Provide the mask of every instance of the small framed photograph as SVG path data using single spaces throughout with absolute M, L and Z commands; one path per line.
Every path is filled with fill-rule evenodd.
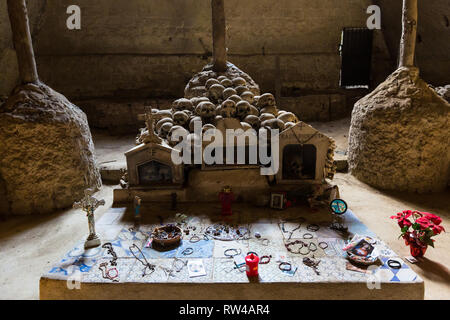
M 283 193 L 272 193 L 271 196 L 270 207 L 274 209 L 284 209 L 285 198 L 285 194 Z
M 352 250 L 351 248 L 351 253 L 355 255 L 363 257 L 367 257 L 370 256 L 374 249 L 374 247 L 369 243 L 365 240 L 363 238 Z

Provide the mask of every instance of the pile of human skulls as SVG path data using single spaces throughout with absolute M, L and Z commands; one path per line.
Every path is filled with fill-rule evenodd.
M 448 102 L 450 102 L 450 85 L 446 85 L 444 86 L 432 88 L 436 91 L 437 94 L 443 98 Z
M 278 129 L 280 132 L 293 126 L 299 122 L 297 116 L 291 112 L 280 110 L 277 106 L 274 96 L 270 93 L 260 94 L 258 85 L 246 74 L 230 63 L 228 70 L 224 73 L 217 73 L 206 68 L 191 79 L 185 90 L 185 98 L 175 100 L 172 104 L 171 109 L 165 110 L 152 110 L 155 121 L 155 130 L 157 135 L 171 144 L 171 134 L 177 130 L 184 130 L 186 135 L 193 137 L 195 123 L 198 122 L 203 132 L 218 127 L 226 119 L 234 119 L 226 123 L 234 123 L 233 129 L 241 128 L 245 131 L 251 129 L 258 131 L 259 128 Z M 136 144 L 143 143 L 139 135 Z

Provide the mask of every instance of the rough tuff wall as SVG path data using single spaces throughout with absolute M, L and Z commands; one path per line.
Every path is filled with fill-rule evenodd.
M 424 81 L 419 78 L 417 69 L 400 68 L 391 75 L 370 94 L 358 101 L 353 110 L 349 138 L 349 155 L 348 159 L 350 172 L 361 180 L 371 185 L 382 189 L 423 193 L 428 192 L 441 191 L 445 189 L 449 177 L 450 153 L 450 129 L 449 125 L 450 113 L 450 104 L 436 94 Z
M 30 15 L 33 21 L 38 8 L 43 9 L 39 27 L 33 32 L 40 76 L 46 83 L 71 98 L 116 96 L 129 97 L 170 96 L 177 97 L 182 95 L 185 83 L 209 61 L 212 49 L 210 0 L 39 0 L 32 0 L 30 4 Z M 337 50 L 342 28 L 348 26 L 364 27 L 367 19 L 366 9 L 373 1 L 365 0 L 277 0 L 253 0 L 249 1 L 227 0 L 225 4 L 228 27 L 229 60 L 250 74 L 264 91 L 288 95 L 294 91 L 304 95 L 313 90 L 327 93 L 338 89 L 340 60 Z M 377 32 L 375 48 L 375 60 L 378 64 L 375 79 L 381 82 L 391 70 L 388 52 L 381 33 Z M 72 32 L 66 28 L 66 7 L 76 3 L 82 8 L 82 30 Z M 1 1 L 0 7 L 2 18 L 6 15 L 5 1 Z
M 62 95 L 43 84 L 27 84 L 15 88 L 13 93 L 4 105 L 0 105 L 0 214 L 25 214 L 46 213 L 71 206 L 75 200 L 79 200 L 83 196 L 85 188 L 96 188 L 101 186 L 100 175 L 94 160 L 94 147 L 86 116 L 79 108 L 71 103 Z

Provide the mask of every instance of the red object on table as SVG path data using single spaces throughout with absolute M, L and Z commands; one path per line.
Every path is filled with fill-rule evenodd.
M 258 277 L 258 270 L 259 260 L 260 260 L 258 256 L 252 253 L 251 253 L 245 258 L 246 264 L 246 273 L 248 277 Z
M 219 193 L 219 200 L 221 201 L 222 207 L 222 215 L 224 216 L 228 216 L 232 215 L 232 211 L 231 206 L 233 201 L 235 200 L 234 195 L 232 192 L 223 192 L 223 191 Z

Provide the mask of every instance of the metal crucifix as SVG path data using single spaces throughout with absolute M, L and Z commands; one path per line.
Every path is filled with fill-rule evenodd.
M 84 198 L 79 201 L 73 204 L 73 208 L 78 209 L 82 209 L 87 214 L 89 227 L 89 235 L 85 242 L 84 247 L 87 248 L 98 247 L 101 243 L 101 241 L 96 233 L 95 228 L 95 221 L 94 212 L 100 205 L 105 205 L 105 201 L 96 199 L 92 195 L 95 191 L 92 189 L 86 189 Z

